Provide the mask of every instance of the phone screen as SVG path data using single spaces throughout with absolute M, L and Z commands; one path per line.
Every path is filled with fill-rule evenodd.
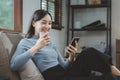
M 79 42 L 77 41 L 79 41 L 79 37 L 73 37 L 72 42 L 71 40 L 71 45 L 75 47 L 75 41 Z

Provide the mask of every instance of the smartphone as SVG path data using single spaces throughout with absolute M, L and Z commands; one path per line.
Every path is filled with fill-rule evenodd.
M 79 37 L 73 37 L 71 43 L 71 45 L 75 47 L 75 41 L 79 42 L 77 41 L 79 41 Z

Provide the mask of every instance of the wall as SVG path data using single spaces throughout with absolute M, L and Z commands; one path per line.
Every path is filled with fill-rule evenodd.
M 67 20 L 66 16 L 67 17 L 65 13 L 66 13 L 67 10 L 65 10 L 66 8 L 65 9 L 66 5 L 65 7 L 66 1 L 66 0 L 63 1 L 63 6 L 64 8 L 62 14 L 63 12 L 62 19 L 62 25 L 65 27 L 61 30 L 57 30 L 53 29 L 50 31 L 51 40 L 55 45 L 56 43 L 56 45 L 60 51 L 62 55 L 63 55 L 65 51 L 66 39 L 66 23 L 67 25 L 66 20 L 67 22 L 66 18 Z M 27 32 L 29 23 L 32 15 L 35 10 L 40 8 L 40 0 L 23 0 L 23 33 L 26 33 Z
M 40 8 L 40 0 L 23 0 L 23 33 L 26 33 L 28 29 L 29 21 L 30 23 L 31 17 L 32 15 L 35 10 Z
M 120 0 L 112 0 L 112 54 L 114 63 L 115 65 L 116 57 L 116 39 L 120 39 Z

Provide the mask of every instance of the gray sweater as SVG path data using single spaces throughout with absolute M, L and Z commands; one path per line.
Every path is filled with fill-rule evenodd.
M 51 43 L 50 44 L 46 46 L 41 49 L 33 56 L 32 55 L 29 49 L 33 46 L 34 46 L 36 42 L 39 38 L 38 36 L 34 36 L 30 38 L 25 38 L 20 41 L 14 54 L 11 60 L 11 61 L 10 65 L 12 70 L 18 70 L 22 68 L 26 62 L 30 59 L 32 59 L 42 73 L 44 71 L 47 69 L 55 66 L 59 64 L 60 65 L 64 68 L 67 68 L 69 66 L 70 62 L 68 61 L 64 61 L 64 60 L 60 53 L 56 47 L 56 46 Z

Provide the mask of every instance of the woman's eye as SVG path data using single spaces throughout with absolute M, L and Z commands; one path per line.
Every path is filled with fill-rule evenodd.
M 46 24 L 46 22 L 42 22 L 42 24 Z

